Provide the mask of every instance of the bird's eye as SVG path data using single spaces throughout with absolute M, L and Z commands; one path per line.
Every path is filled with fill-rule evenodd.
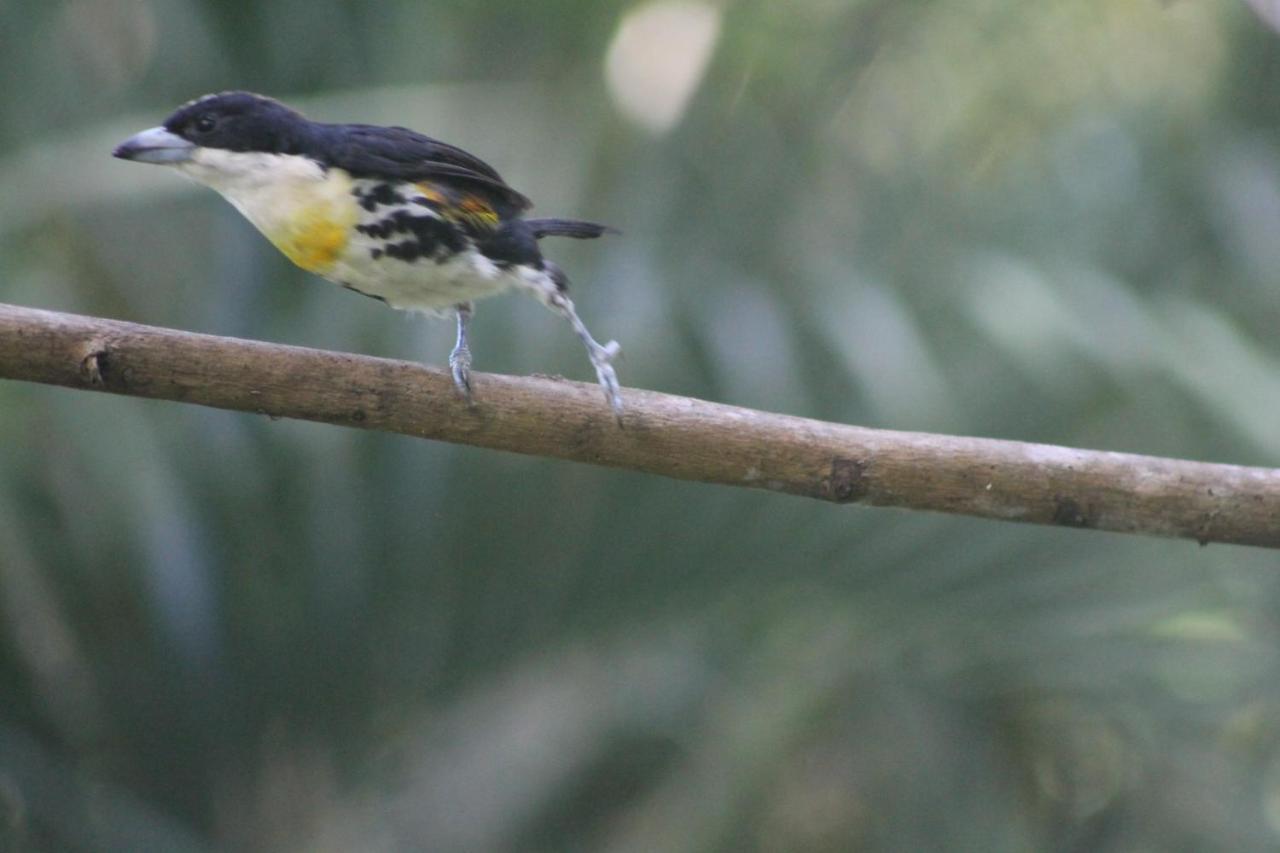
M 213 130 L 216 125 L 216 119 L 211 115 L 205 114 L 196 118 L 194 122 L 194 129 L 198 132 L 203 133 L 207 133 Z

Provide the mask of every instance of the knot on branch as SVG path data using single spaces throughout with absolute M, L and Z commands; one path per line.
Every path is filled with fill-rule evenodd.
M 79 370 L 82 381 L 92 387 L 104 387 L 111 368 L 111 358 L 104 342 L 94 341 L 89 345 L 89 351 L 80 361 Z
M 126 367 L 122 369 L 118 361 L 111 342 L 101 338 L 94 338 L 84 348 L 85 353 L 79 363 L 79 377 L 82 383 L 88 387 L 118 391 L 127 391 L 133 377 L 133 370 Z
M 1054 495 L 1054 512 L 1050 522 L 1056 525 L 1080 528 L 1094 528 L 1097 524 L 1096 513 L 1088 506 L 1080 503 L 1070 496 L 1060 495 Z
M 837 457 L 832 462 L 831 471 L 826 483 L 826 490 L 831 500 L 842 503 L 858 502 L 867 496 L 870 486 L 867 481 L 866 470 L 869 466 L 869 462 L 865 460 L 850 459 Z

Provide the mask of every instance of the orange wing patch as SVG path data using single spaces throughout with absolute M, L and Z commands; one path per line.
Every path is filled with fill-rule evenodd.
M 497 227 L 498 215 L 492 206 L 478 196 L 468 195 L 463 198 L 460 206 L 463 212 L 463 216 L 477 223 L 489 228 Z
M 449 207 L 451 203 L 448 197 L 435 186 L 429 183 L 423 182 L 414 185 L 432 205 L 442 208 Z
M 499 217 L 493 206 L 481 197 L 470 193 L 449 194 L 434 184 L 422 182 L 415 185 L 435 210 L 446 219 L 453 222 L 468 225 L 477 230 L 491 231 L 495 229 L 499 222 Z

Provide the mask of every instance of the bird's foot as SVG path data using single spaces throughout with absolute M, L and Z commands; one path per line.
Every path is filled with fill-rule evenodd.
M 453 348 L 448 361 L 450 367 L 454 384 L 458 392 L 470 405 L 473 401 L 470 377 L 471 355 L 469 348 L 464 345 Z
M 597 375 L 598 381 L 601 386 L 617 420 L 621 423 L 623 408 L 619 383 L 612 362 L 621 352 L 621 345 L 616 341 L 611 341 L 607 344 L 602 346 L 592 341 L 588 348 L 589 357 Z

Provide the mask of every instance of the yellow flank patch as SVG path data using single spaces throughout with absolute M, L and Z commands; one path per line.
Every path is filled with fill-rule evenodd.
M 346 224 L 319 216 L 305 216 L 294 228 L 290 228 L 286 233 L 272 238 L 272 242 L 295 264 L 307 271 L 322 274 L 332 267 L 345 248 L 349 239 L 349 229 Z

